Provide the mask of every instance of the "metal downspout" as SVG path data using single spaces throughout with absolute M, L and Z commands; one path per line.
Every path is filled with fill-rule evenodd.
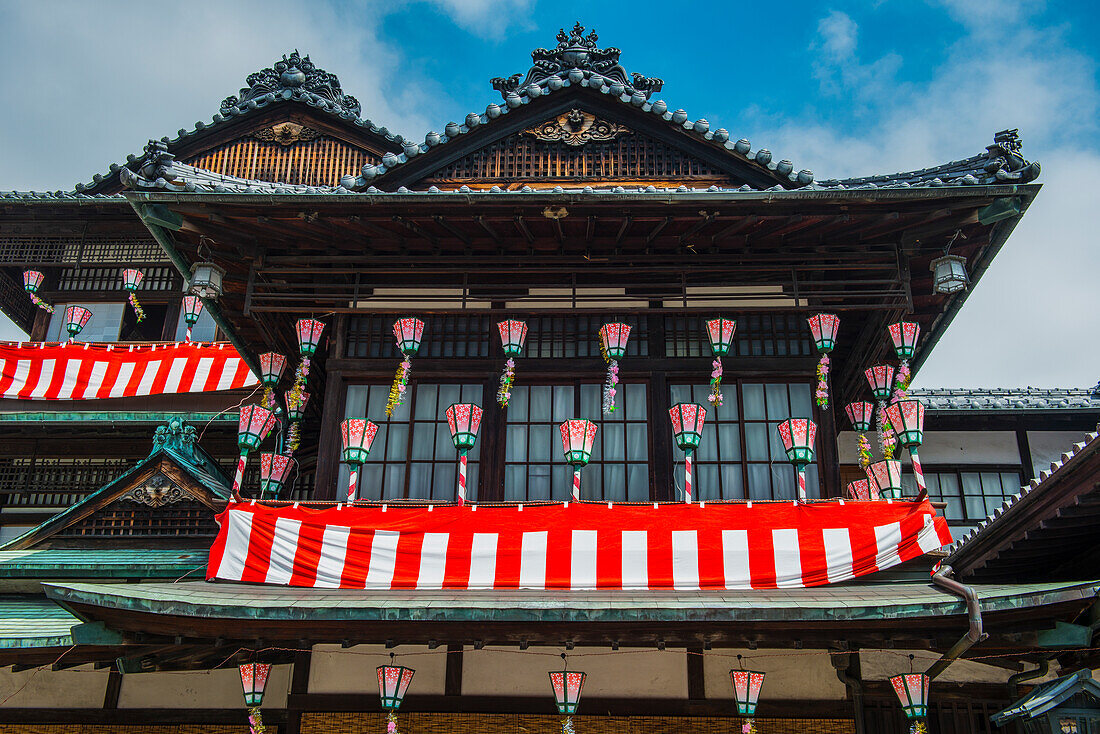
M 864 716 L 863 686 L 859 678 L 848 674 L 847 668 L 837 667 L 834 660 L 834 668 L 837 678 L 851 691 L 854 711 L 855 734 L 866 734 L 866 727 Z M 850 655 L 859 655 L 857 650 Z
M 953 572 L 952 566 L 944 565 L 931 576 L 934 584 L 963 599 L 966 604 L 969 622 L 969 629 L 943 656 L 929 667 L 926 673 L 933 680 L 974 645 L 989 637 L 984 632 L 979 599 L 974 589 L 949 577 Z
M 1014 702 L 1019 696 L 1018 685 L 1026 681 L 1044 677 L 1049 672 L 1049 659 L 1045 657 L 1039 659 L 1038 668 L 1029 671 L 1025 671 L 1014 674 L 1008 678 L 1007 683 L 1011 698 Z

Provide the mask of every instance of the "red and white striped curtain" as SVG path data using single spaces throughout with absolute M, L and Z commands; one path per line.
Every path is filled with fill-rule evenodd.
M 211 549 L 207 574 L 209 580 L 326 588 L 391 589 L 732 589 L 804 587 L 835 583 L 885 569 L 953 542 L 945 520 L 936 515 L 928 500 L 857 502 L 619 505 L 575 503 L 560 505 L 433 507 L 343 506 L 325 509 L 234 502 L 218 517 L 220 531 Z
M 83 400 L 179 393 L 194 393 L 244 388 L 258 384 L 258 379 L 231 345 L 186 343 L 154 345 L 71 343 L 0 343 L 0 397 L 33 400 Z

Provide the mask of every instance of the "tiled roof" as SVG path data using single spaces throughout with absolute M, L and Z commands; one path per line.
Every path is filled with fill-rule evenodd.
M 910 397 L 920 399 L 929 410 L 948 411 L 1025 411 L 1048 410 L 1100 410 L 1100 395 L 1095 388 L 1029 388 L 1020 389 L 982 388 L 969 389 L 945 388 L 913 389 L 909 391 Z
M 22 595 L 0 596 L 0 649 L 48 647 L 70 647 L 73 643 L 70 631 L 74 625 L 80 624 L 80 620 L 55 603 L 41 596 Z
M 96 549 L 34 548 L 36 549 L 0 551 L 0 578 L 150 578 L 159 577 L 176 578 L 206 565 L 208 553 L 205 549 L 124 548 Z
M 1007 499 L 974 529 L 955 542 L 949 549 L 949 553 L 944 563 L 952 565 L 956 557 L 965 550 L 968 544 L 983 536 L 989 529 L 1022 511 L 1033 499 L 1041 494 L 1046 484 L 1059 477 L 1070 463 L 1076 464 L 1087 456 L 1100 450 L 1100 425 L 1097 430 L 1086 435 L 1084 441 L 1074 444 L 1068 452 L 1062 454 L 1059 460 L 1051 464 L 1049 470 L 1044 470 L 1018 493 Z

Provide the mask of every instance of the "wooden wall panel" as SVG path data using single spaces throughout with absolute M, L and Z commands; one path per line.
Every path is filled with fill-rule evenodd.
M 321 136 L 309 141 L 300 141 L 287 145 L 250 138 L 236 140 L 184 161 L 188 164 L 219 173 L 251 179 L 317 186 L 338 186 L 341 177 L 348 174 L 358 175 L 363 165 L 377 163 L 380 159 L 367 151 L 327 136 Z

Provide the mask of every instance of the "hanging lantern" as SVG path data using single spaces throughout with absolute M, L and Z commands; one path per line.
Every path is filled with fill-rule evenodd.
M 262 702 L 266 685 L 272 665 L 261 663 L 251 662 L 239 666 L 245 704 L 248 708 L 258 708 Z
M 684 496 L 685 502 L 691 503 L 693 495 L 692 455 L 701 442 L 701 434 L 707 411 L 704 406 L 696 404 L 679 403 L 671 408 L 669 412 L 676 443 L 685 454 L 685 475 Z
M 286 357 L 277 353 L 270 352 L 259 355 L 261 370 L 261 382 L 264 388 L 263 395 L 261 399 L 262 404 L 270 409 L 274 408 L 273 390 L 277 385 L 283 373 L 287 362 Z
M 377 433 L 378 427 L 375 423 L 364 419 L 345 419 L 341 424 L 342 450 L 342 460 L 349 465 L 349 485 L 347 498 L 349 502 L 353 502 L 357 497 L 358 487 L 358 474 L 360 466 L 366 462 L 372 444 Z
M 608 365 L 608 370 L 604 386 L 602 404 L 603 413 L 608 414 L 615 410 L 615 397 L 617 392 L 618 376 L 618 361 L 626 355 L 627 344 L 631 327 L 624 323 L 606 323 L 599 329 L 598 336 L 601 353 Z
M 909 360 L 914 356 L 916 345 L 920 332 L 920 324 L 913 322 L 897 322 L 888 326 L 888 333 L 893 345 L 898 360 Z
M 851 422 L 854 429 L 859 432 L 863 432 L 871 430 L 873 426 L 874 414 L 874 404 L 867 402 L 853 402 L 846 405 L 846 412 Z
M 30 299 L 36 306 L 45 310 L 49 313 L 53 313 L 53 306 L 44 301 L 38 296 L 38 292 L 45 278 L 44 274 L 40 272 L 31 270 L 23 271 L 24 290 L 28 293 Z
M 191 268 L 191 275 L 187 283 L 186 292 L 199 297 L 204 300 L 216 300 L 223 292 L 223 278 L 226 271 L 219 266 L 211 262 L 195 262 Z
M 259 405 L 249 405 L 241 408 L 239 422 L 238 444 L 240 454 L 232 488 L 233 498 L 240 500 L 240 489 L 249 452 L 258 448 L 275 424 L 276 420 L 274 413 Z
M 933 273 L 933 292 L 941 294 L 950 295 L 965 289 L 969 281 L 966 268 L 967 261 L 965 257 L 948 254 L 932 260 L 930 264 L 930 269 Z
M 64 326 L 69 335 L 68 341 L 71 343 L 87 324 L 93 313 L 89 309 L 79 306 L 68 306 L 65 311 L 65 315 Z
M 829 406 L 829 394 L 828 379 L 830 360 L 828 355 L 835 347 L 836 336 L 839 328 L 839 318 L 831 314 L 818 314 L 807 318 L 817 351 L 821 354 L 816 371 L 817 383 L 815 390 L 815 402 L 823 410 L 827 410 Z
M 524 321 L 516 320 L 507 320 L 497 324 L 503 348 L 507 358 L 504 369 L 501 375 L 497 396 L 497 400 L 501 407 L 507 407 L 515 377 L 515 364 L 514 357 L 520 356 L 523 351 L 528 328 Z
M 400 708 L 415 672 L 414 669 L 394 664 L 395 655 L 391 653 L 391 664 L 377 667 L 377 672 L 379 691 L 382 707 L 389 712 L 395 712 Z
M 777 427 L 788 459 L 796 469 L 798 484 L 799 500 L 803 501 L 807 499 L 805 472 L 806 466 L 814 460 L 814 444 L 816 436 L 816 425 L 812 420 L 801 418 L 792 418 L 779 423 Z
M 902 470 L 902 465 L 899 460 L 891 459 L 886 459 L 881 461 L 872 463 L 866 470 L 870 485 L 870 489 L 872 493 L 876 492 L 881 498 L 900 498 L 902 490 L 901 482 Z
M 908 720 L 920 720 L 927 717 L 928 709 L 929 692 L 931 681 L 930 677 L 922 673 L 910 673 L 891 677 L 890 681 Z
M 716 407 L 722 405 L 721 381 L 723 374 L 723 367 L 721 357 L 727 354 L 732 347 L 733 339 L 736 329 L 736 321 L 721 318 L 706 321 L 706 327 L 709 341 L 714 357 L 712 363 L 712 370 L 710 382 L 711 390 L 708 401 Z
M 739 670 L 730 670 L 730 673 L 738 715 L 750 719 L 754 717 L 761 689 L 765 676 L 763 672 Z
M 571 419 L 560 424 L 560 431 L 565 459 L 574 469 L 572 497 L 575 502 L 580 500 L 580 477 L 581 469 L 590 461 L 598 426 L 590 420 Z
M 137 290 L 144 277 L 143 273 L 140 269 L 123 269 L 123 288 L 129 292 L 133 292 Z
M 459 452 L 459 465 L 457 502 L 459 506 L 465 505 L 466 495 L 467 463 L 467 453 L 474 447 L 483 414 L 482 408 L 475 404 L 453 404 L 446 410 L 446 414 L 454 445 Z
M 294 423 L 301 422 L 304 418 L 304 411 L 310 396 L 308 392 L 296 392 L 287 392 L 285 399 L 288 420 Z
M 869 480 L 865 479 L 848 482 L 846 490 L 847 497 L 852 500 L 857 500 L 864 501 L 878 498 L 877 490 L 872 497 L 872 488 Z
M 895 369 L 889 365 L 877 365 L 865 370 L 865 375 L 875 399 L 881 402 L 889 400 L 892 394 Z
M 918 489 L 922 492 L 926 492 L 926 485 L 919 457 L 919 449 L 923 440 L 923 429 L 925 406 L 918 400 L 906 399 L 895 402 L 886 408 L 886 413 L 894 434 L 901 445 L 909 451 L 913 467 L 914 474 Z
M 385 411 L 387 417 L 391 417 L 395 409 L 403 403 L 411 371 L 411 356 L 417 353 L 421 344 L 424 328 L 424 322 L 416 318 L 408 317 L 397 320 L 393 326 L 393 333 L 398 347 L 404 357 L 397 370 L 390 390 Z
M 192 338 L 192 329 L 199 319 L 204 307 L 204 303 L 198 296 L 192 295 L 185 295 L 183 298 L 184 317 L 186 325 L 186 332 L 185 341 L 190 342 Z
M 415 355 L 420 347 L 424 329 L 424 322 L 416 318 L 409 317 L 398 319 L 393 326 L 393 331 L 399 350 L 407 356 Z
M 269 493 L 276 498 L 280 496 L 287 480 L 296 464 L 293 458 L 280 454 L 264 452 L 260 454 L 260 499 L 264 498 Z
M 320 341 L 325 325 L 323 322 L 313 319 L 301 319 L 296 322 L 296 328 L 300 355 L 304 357 L 309 357 L 315 354 L 319 346 Z
M 586 673 L 579 671 L 569 671 L 566 665 L 566 655 L 562 653 L 563 671 L 550 671 L 549 676 L 555 701 L 559 714 L 566 717 L 576 714 L 579 706 L 579 700 L 586 677 Z

